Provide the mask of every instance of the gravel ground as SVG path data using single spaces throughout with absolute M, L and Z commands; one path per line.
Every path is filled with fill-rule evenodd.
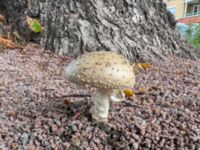
M 67 149 L 74 150 L 147 150 L 152 149 L 175 150 L 200 150 L 200 61 L 194 61 L 173 57 L 169 58 L 168 60 L 152 63 L 153 67 L 145 70 L 141 70 L 137 72 L 137 83 L 135 89 L 136 95 L 132 98 L 120 103 L 112 103 L 110 108 L 109 121 L 107 124 L 98 124 L 92 123 L 90 114 L 88 112 L 90 100 L 88 97 L 76 98 L 55 98 L 63 95 L 75 93 L 86 94 L 91 94 L 93 90 L 89 89 L 82 91 L 78 90 L 70 85 L 63 77 L 63 67 L 69 62 L 70 58 L 58 56 L 50 53 L 43 53 L 41 49 L 36 45 L 32 45 L 22 51 L 18 50 L 5 50 L 0 52 L 0 149 L 5 150 L 16 149 L 23 150 L 65 150 Z

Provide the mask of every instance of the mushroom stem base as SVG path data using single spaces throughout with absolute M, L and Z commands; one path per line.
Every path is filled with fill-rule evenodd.
M 91 98 L 94 103 L 94 105 L 90 110 L 91 115 L 92 113 L 92 118 L 97 121 L 102 122 L 106 122 L 108 118 L 110 102 L 110 97 L 112 93 L 112 90 L 106 89 L 97 89 L 96 93 Z

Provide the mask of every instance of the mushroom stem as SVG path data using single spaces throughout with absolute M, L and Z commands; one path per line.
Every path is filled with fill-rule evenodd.
M 112 93 L 112 90 L 108 89 L 107 89 L 98 88 L 96 92 L 91 98 L 94 103 L 94 105 L 90 110 L 91 115 L 92 113 L 92 118 L 97 121 L 102 122 L 106 122 L 108 118 L 110 102 L 110 97 Z

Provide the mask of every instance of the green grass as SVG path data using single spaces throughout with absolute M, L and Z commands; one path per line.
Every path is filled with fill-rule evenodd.
M 199 50 L 200 50 L 200 24 L 194 24 L 196 25 L 192 24 L 189 24 L 189 30 L 187 32 L 187 38 L 186 38 L 191 45 L 192 45 Z

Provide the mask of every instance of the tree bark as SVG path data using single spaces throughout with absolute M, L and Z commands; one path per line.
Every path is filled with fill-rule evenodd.
M 49 49 L 61 55 L 65 54 L 69 56 L 75 57 L 86 51 L 97 51 L 102 50 L 119 52 L 128 58 L 133 62 L 138 61 L 148 61 L 156 59 L 164 59 L 168 56 L 172 55 L 176 55 L 187 58 L 196 59 L 200 56 L 192 46 L 188 44 L 185 40 L 181 38 L 179 34 L 176 30 L 176 22 L 172 14 L 168 12 L 165 5 L 162 0 L 82 0 L 58 0 L 54 1 L 50 0 L 19 0 L 15 2 L 0 0 L 0 4 L 7 13 L 7 17 L 10 19 L 10 23 L 17 18 L 23 22 L 26 15 L 35 18 L 39 17 L 43 25 L 45 30 L 40 40 L 41 44 L 45 49 Z M 22 23 L 15 25 L 19 28 Z

